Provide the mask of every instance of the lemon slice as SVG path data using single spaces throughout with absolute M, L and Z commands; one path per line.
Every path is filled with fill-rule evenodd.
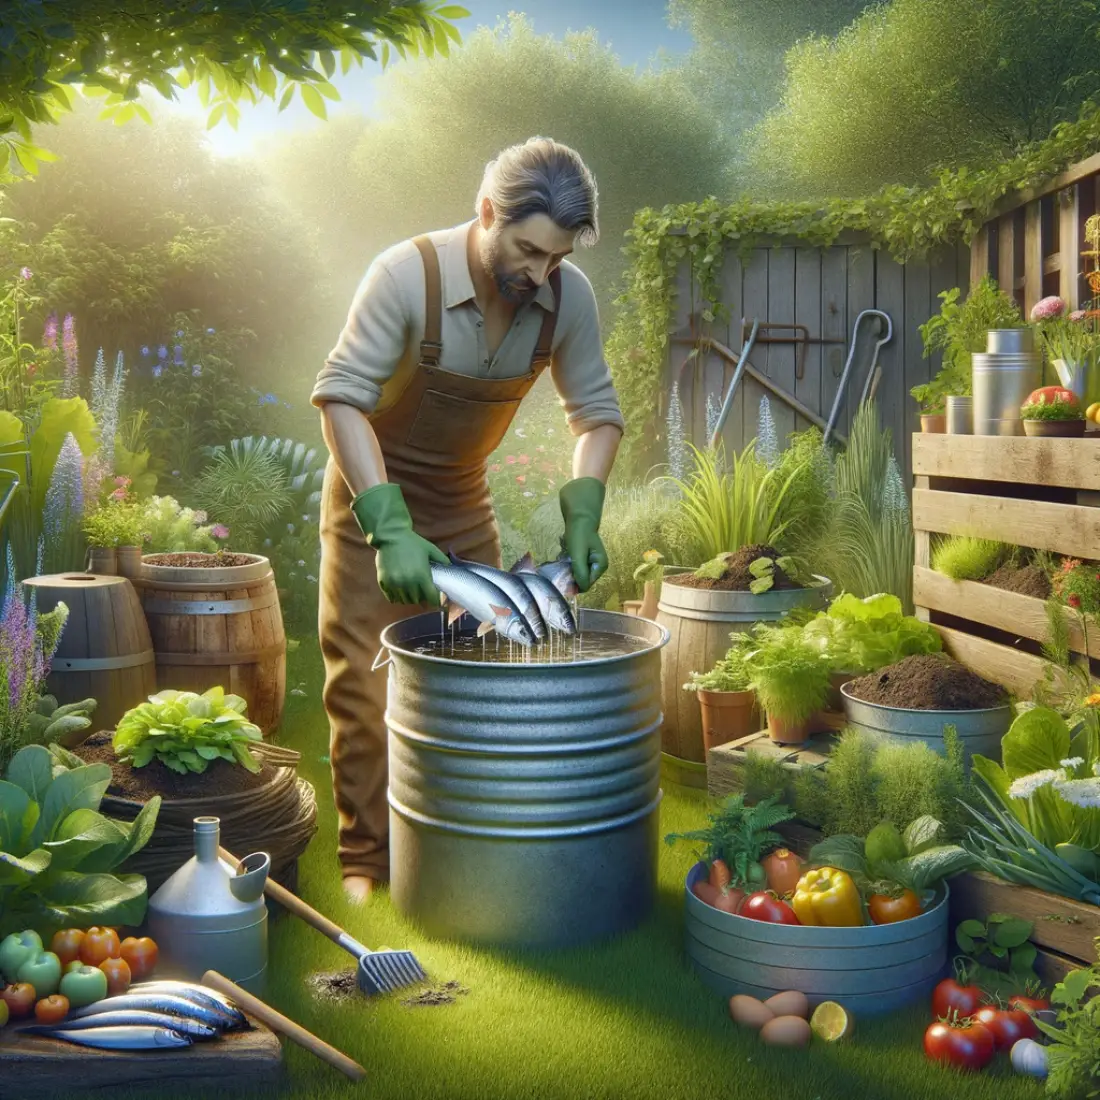
M 818 1005 L 811 1016 L 810 1023 L 813 1033 L 827 1042 L 835 1042 L 850 1036 L 854 1027 L 854 1020 L 848 1011 L 836 1002 L 826 1001 Z

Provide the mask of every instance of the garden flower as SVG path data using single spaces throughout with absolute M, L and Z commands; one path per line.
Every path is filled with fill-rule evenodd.
M 1088 315 L 1088 311 L 1079 309 L 1072 312 L 1068 315 L 1068 320 L 1075 322 L 1079 322 L 1086 319 Z
M 1070 769 L 1082 766 L 1085 762 L 1083 758 L 1079 757 L 1073 757 L 1060 761 L 1060 765 L 1065 768 L 1070 768 Z
M 143 345 L 141 349 L 141 354 L 146 357 L 150 355 L 150 349 L 148 345 Z
M 25 281 L 29 281 L 32 277 L 32 273 L 29 267 L 25 266 L 21 268 L 20 273 L 21 278 Z
M 519 438 L 525 438 L 526 436 L 524 429 L 520 428 L 516 428 L 514 434 Z
M 502 468 L 501 463 L 495 463 L 489 466 L 489 472 L 494 473 L 500 472 Z
M 202 510 L 196 510 L 193 517 L 195 524 L 200 525 L 204 524 L 207 520 L 207 513 Z
M 199 377 L 202 372 L 202 368 L 200 364 L 192 364 L 192 377 Z
M 1055 318 L 1062 315 L 1066 308 L 1066 303 L 1061 297 L 1056 295 L 1045 297 L 1037 302 L 1031 311 L 1030 318 L 1032 322 L 1036 322 Z
M 174 361 L 176 365 L 183 365 L 183 350 L 182 345 L 174 345 Z
M 157 364 L 152 369 L 152 373 L 155 378 L 159 378 L 163 372 L 163 369 L 161 365 Z
M 211 529 L 211 534 L 214 538 L 225 539 L 229 537 L 229 528 L 222 524 L 214 524 Z
M 517 483 L 524 484 L 526 481 L 526 475 L 517 475 L 515 479 Z
M 123 487 L 128 487 L 131 483 L 131 478 L 122 475 L 114 477 L 113 482 L 116 486 Z
M 529 464 L 531 460 L 529 456 L 525 454 L 518 455 L 518 460 L 519 464 L 524 465 Z
M 168 354 L 166 346 L 162 344 L 158 348 L 158 356 L 161 360 L 166 359 Z
M 182 330 L 177 330 L 176 334 L 177 338 L 182 338 L 184 335 L 184 331 Z
M 1041 788 L 1050 784 L 1065 781 L 1064 772 L 1056 769 L 1046 769 L 1019 778 L 1012 783 L 1009 788 L 1009 794 L 1011 798 L 1025 800 Z
M 1062 798 L 1073 805 L 1082 808 L 1100 808 L 1100 778 L 1066 780 L 1055 784 L 1055 789 Z
M 124 501 L 128 495 L 125 488 L 118 488 L 109 495 L 109 499 L 117 501 Z
M 45 347 L 51 350 L 56 350 L 58 338 L 58 322 L 56 313 L 51 313 L 45 324 L 43 342 Z
M 216 330 L 212 327 L 208 327 L 206 330 L 207 335 L 208 334 L 214 334 Z

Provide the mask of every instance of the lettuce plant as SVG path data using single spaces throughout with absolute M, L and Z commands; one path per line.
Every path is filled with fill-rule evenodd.
M 144 920 L 148 888 L 144 876 L 111 874 L 152 837 L 161 801 L 157 796 L 148 801 L 132 824 L 107 818 L 97 811 L 111 779 L 111 769 L 105 764 L 85 765 L 79 758 L 59 747 L 25 746 L 12 758 L 0 787 L 0 937 L 28 927 L 45 934 L 66 926 L 137 926 Z
M 149 697 L 149 701 L 127 712 L 118 723 L 112 744 L 120 759 L 129 761 L 134 769 L 146 766 L 155 758 L 172 770 L 182 774 L 204 772 L 211 760 L 222 759 L 231 764 L 238 763 L 257 774 L 262 767 L 250 751 L 249 743 L 263 739 L 259 728 L 245 719 L 246 700 L 238 696 L 225 693 L 221 687 L 214 687 L 202 694 L 168 690 Z

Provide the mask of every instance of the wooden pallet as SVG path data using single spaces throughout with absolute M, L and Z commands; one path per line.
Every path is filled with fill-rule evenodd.
M 785 768 L 796 771 L 806 767 L 819 768 L 824 766 L 835 741 L 835 733 L 816 735 L 802 745 L 781 745 L 771 741 L 768 731 L 764 730 L 711 749 L 707 761 L 707 789 L 710 797 L 719 799 L 742 791 L 742 771 L 747 753 L 753 751 L 780 761 Z
M 1021 698 L 1028 698 L 1049 667 L 1040 654 L 1040 645 L 1049 639 L 1045 601 L 973 582 L 955 582 L 931 569 L 931 536 L 965 534 L 1090 560 L 1100 559 L 1100 436 L 1072 439 L 919 434 L 913 437 L 913 519 L 916 546 L 913 591 L 916 614 L 937 627 L 949 655 Z M 1072 651 L 1100 659 L 1100 632 L 1090 631 L 1087 644 L 1077 615 L 1065 609 Z

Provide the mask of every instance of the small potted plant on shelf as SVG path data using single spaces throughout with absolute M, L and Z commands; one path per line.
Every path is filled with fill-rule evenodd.
M 89 547 L 85 568 L 87 572 L 108 575 L 136 576 L 140 570 L 141 546 L 143 539 L 143 507 L 130 491 L 130 479 L 118 476 L 114 480 L 115 488 L 101 504 L 87 516 L 83 526 L 85 537 Z
M 744 658 L 750 677 L 749 688 L 756 692 L 757 700 L 767 714 L 767 724 L 771 740 L 780 744 L 799 744 L 807 741 L 816 717 L 828 701 L 831 684 L 829 663 L 823 659 L 819 649 L 802 638 L 800 626 L 788 629 L 772 627 L 760 631 L 756 636 L 756 645 Z
M 714 747 L 757 732 L 760 726 L 755 694 L 749 687 L 751 677 L 746 667 L 745 659 L 753 644 L 751 634 L 733 634 L 733 644 L 725 656 L 718 660 L 710 670 L 704 673 L 692 673 L 690 680 L 683 689 L 697 693 L 701 711 L 704 752 L 708 753 Z
M 1021 407 L 1021 417 L 1027 436 L 1039 436 L 1078 437 L 1083 435 L 1085 430 L 1085 418 L 1080 402 L 1073 392 L 1061 386 L 1049 386 L 1033 391 Z

